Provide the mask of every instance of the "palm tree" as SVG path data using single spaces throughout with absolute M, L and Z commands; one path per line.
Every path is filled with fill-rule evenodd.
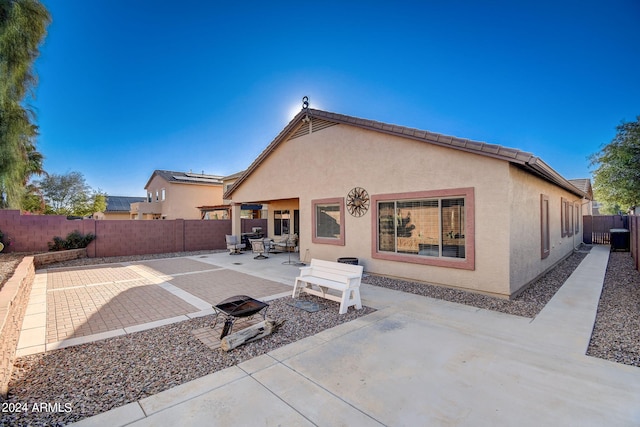
M 42 171 L 42 155 L 36 151 L 35 140 L 38 134 L 37 127 L 33 122 L 35 115 L 24 103 L 27 95 L 31 95 L 37 81 L 32 67 L 39 53 L 39 47 L 46 34 L 46 29 L 51 20 L 49 12 L 38 0 L 0 0 L 0 207 L 20 208 L 24 189 L 31 175 Z

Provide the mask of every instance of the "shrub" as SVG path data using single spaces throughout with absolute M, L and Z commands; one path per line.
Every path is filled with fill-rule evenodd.
M 49 251 L 59 251 L 63 250 L 84 248 L 88 246 L 90 242 L 94 240 L 97 237 L 91 233 L 84 235 L 77 230 L 75 230 L 67 235 L 66 239 L 62 239 L 61 237 L 57 236 L 53 237 L 53 242 L 48 242 Z

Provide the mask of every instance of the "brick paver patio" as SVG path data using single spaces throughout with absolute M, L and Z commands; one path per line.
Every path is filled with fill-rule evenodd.
M 212 305 L 232 296 L 237 295 L 249 295 L 255 298 L 263 298 L 272 295 L 279 294 L 284 292 L 291 291 L 291 287 L 278 283 L 257 277 L 227 269 L 220 269 L 215 271 L 178 276 L 171 279 L 170 283 L 198 297 Z
M 142 280 L 69 288 L 47 292 L 47 343 L 57 342 L 66 339 L 100 333 L 196 312 L 197 308 L 158 286 Z
M 173 275 L 185 273 L 191 273 L 199 271 L 203 271 L 221 268 L 218 266 L 186 258 L 174 258 L 172 259 L 150 260 L 133 263 L 131 265 L 136 265 L 143 269 L 145 269 L 153 274 Z
M 47 278 L 47 290 L 66 288 L 70 288 L 95 284 L 119 282 L 130 280 L 142 279 L 142 277 L 134 271 L 121 264 L 109 264 L 102 266 L 83 267 L 71 268 L 53 269 L 48 271 Z
M 166 259 L 70 268 L 50 269 L 44 272 L 46 284 L 46 315 L 35 315 L 25 334 L 19 350 L 22 355 L 89 341 L 154 326 L 158 323 L 184 320 L 213 312 L 211 306 L 233 295 L 244 294 L 261 299 L 289 292 L 292 288 L 286 285 L 190 258 L 171 258 Z M 219 334 L 219 331 L 200 331 L 199 338 L 204 339 L 206 335 Z M 35 325 L 37 317 L 41 319 L 41 325 Z

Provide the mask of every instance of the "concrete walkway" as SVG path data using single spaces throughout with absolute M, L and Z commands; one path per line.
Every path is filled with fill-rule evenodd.
M 640 369 L 585 356 L 602 286 L 608 255 L 608 247 L 594 247 L 563 287 L 539 315 L 533 320 L 366 285 L 362 289 L 363 304 L 379 309 L 375 313 L 278 349 L 270 353 L 155 395 L 79 422 L 76 426 L 227 425 L 409 426 L 424 425 L 488 426 L 503 425 L 640 426 Z M 273 270 L 264 270 L 270 279 L 294 277 L 298 269 L 273 265 Z M 251 274 L 260 274 L 241 262 L 237 267 Z M 231 262 L 226 255 L 212 262 Z

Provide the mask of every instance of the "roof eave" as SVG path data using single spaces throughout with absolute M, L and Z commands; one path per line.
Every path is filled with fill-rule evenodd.
M 524 165 L 526 169 L 546 180 L 553 183 L 566 190 L 582 198 L 590 199 L 589 194 L 581 190 L 564 178 L 557 172 L 538 157 L 534 157 Z
M 355 126 L 373 131 L 420 141 L 444 147 L 481 155 L 498 159 L 522 166 L 526 170 L 583 198 L 589 198 L 588 194 L 573 185 L 539 158 L 530 153 L 507 147 L 435 133 L 427 131 L 360 118 L 314 109 L 302 109 L 287 125 L 223 195 L 223 199 L 232 199 L 232 194 L 242 183 L 279 144 L 298 126 L 300 121 L 306 116 L 320 118 L 340 124 L 345 124 Z
M 232 199 L 232 194 L 239 186 L 259 165 L 265 158 L 269 156 L 272 151 L 296 128 L 303 117 L 307 115 L 309 110 L 303 109 L 296 115 L 263 151 L 251 164 L 247 169 L 242 172 L 236 181 L 223 193 L 223 199 Z

